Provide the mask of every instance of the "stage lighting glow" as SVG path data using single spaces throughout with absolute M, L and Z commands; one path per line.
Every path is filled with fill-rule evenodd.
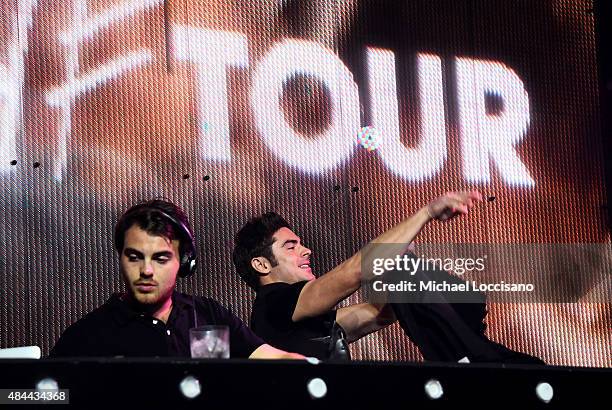
M 357 140 L 360 146 L 370 152 L 378 149 L 382 142 L 382 137 L 378 131 L 373 127 L 367 126 L 363 127 L 358 131 Z
M 192 376 L 187 376 L 179 383 L 179 388 L 184 397 L 189 399 L 193 399 L 199 396 L 202 391 L 201 386 L 199 380 Z
M 59 387 L 58 383 L 55 379 L 48 377 L 40 380 L 36 385 L 36 390 L 39 391 L 44 391 L 57 392 L 59 391 Z
M 307 389 L 312 399 L 320 399 L 324 397 L 327 393 L 327 386 L 324 380 L 320 378 L 314 378 L 309 381 L 307 385 Z
M 552 399 L 554 395 L 554 390 L 552 386 L 548 383 L 546 382 L 540 382 L 536 387 L 536 395 L 541 401 L 545 403 L 549 403 Z
M 438 380 L 434 379 L 429 379 L 426 383 L 424 387 L 427 397 L 433 400 L 436 400 L 442 397 L 444 392 L 441 384 Z

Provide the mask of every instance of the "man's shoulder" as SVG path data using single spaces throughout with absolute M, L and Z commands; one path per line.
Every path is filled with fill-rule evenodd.
M 174 302 L 176 305 L 189 307 L 194 306 L 197 308 L 211 309 L 215 309 L 220 307 L 223 308 L 222 304 L 216 300 L 212 298 L 204 296 L 200 296 L 178 292 L 175 291 L 173 297 Z
M 301 291 L 308 281 L 294 282 L 296 283 L 276 282 L 262 286 L 258 289 L 256 298 L 253 304 L 251 315 L 251 325 L 254 329 L 267 326 L 272 323 L 284 326 L 292 323 L 292 316 L 298 301 Z
M 65 332 L 73 332 L 85 330 L 96 329 L 102 325 L 108 323 L 112 320 L 112 312 L 120 302 L 119 295 L 113 295 L 103 304 L 86 314 L 68 327 Z
M 108 301 L 79 319 L 64 330 L 50 353 L 50 357 L 89 356 L 94 356 L 99 355 L 99 343 L 103 340 L 109 329 L 113 324 L 112 314 L 113 304 L 119 301 L 118 296 L 113 295 Z
M 211 324 L 218 323 L 226 323 L 238 318 L 232 312 L 215 299 L 209 297 L 192 295 L 176 292 L 174 293 L 174 302 L 178 305 L 185 309 L 192 309 L 197 313 L 198 319 Z
M 257 289 L 256 299 L 260 299 L 268 296 L 272 294 L 287 293 L 295 293 L 299 295 L 299 293 L 308 282 L 309 281 L 301 281 L 293 283 L 281 282 L 276 282 L 268 284 L 262 286 Z

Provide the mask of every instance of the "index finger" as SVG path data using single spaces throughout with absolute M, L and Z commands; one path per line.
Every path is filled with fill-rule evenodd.
M 476 190 L 472 190 L 474 191 L 464 191 L 459 194 L 465 199 L 470 199 L 476 201 L 480 201 L 484 200 L 480 192 Z

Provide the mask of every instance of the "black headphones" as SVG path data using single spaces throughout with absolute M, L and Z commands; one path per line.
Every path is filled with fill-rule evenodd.
M 191 276 L 195 271 L 197 267 L 197 262 L 195 245 L 195 241 L 191 232 L 185 224 L 160 209 L 155 207 L 154 209 L 171 222 L 181 230 L 183 239 L 187 241 L 185 249 L 180 258 L 180 265 L 178 273 L 178 277 L 185 278 Z
M 196 271 L 197 265 L 197 254 L 195 246 L 195 241 L 189 228 L 182 222 L 178 220 L 159 207 L 149 203 L 145 203 L 134 207 L 120 218 L 123 219 L 136 211 L 146 208 L 152 209 L 173 224 L 176 228 L 180 229 L 181 243 L 185 240 L 184 249 L 180 256 L 180 265 L 178 273 L 179 277 L 183 278 L 191 276 Z M 115 237 L 115 247 L 118 248 L 118 239 Z

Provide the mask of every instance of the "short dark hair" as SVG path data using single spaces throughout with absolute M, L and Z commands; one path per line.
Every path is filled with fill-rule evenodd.
M 275 212 L 268 212 L 260 216 L 253 218 L 249 221 L 239 230 L 235 237 L 235 245 L 232 256 L 233 262 L 240 277 L 253 289 L 257 290 L 260 284 L 259 280 L 260 274 L 251 266 L 251 260 L 256 257 L 266 257 L 274 267 L 277 263 L 272 252 L 273 236 L 275 232 L 284 227 L 291 228 L 288 222 Z
M 159 199 L 155 199 L 135 205 L 124 212 L 115 226 L 114 235 L 114 244 L 117 251 L 121 253 L 124 246 L 125 236 L 125 232 L 135 225 L 151 235 L 157 236 L 161 236 L 169 240 L 179 240 L 179 258 L 191 249 L 192 245 L 189 235 L 193 237 L 191 228 L 185 213 L 176 205 L 168 201 Z M 177 226 L 177 223 L 181 224 L 185 227 Z M 183 232 L 186 228 L 187 232 Z

